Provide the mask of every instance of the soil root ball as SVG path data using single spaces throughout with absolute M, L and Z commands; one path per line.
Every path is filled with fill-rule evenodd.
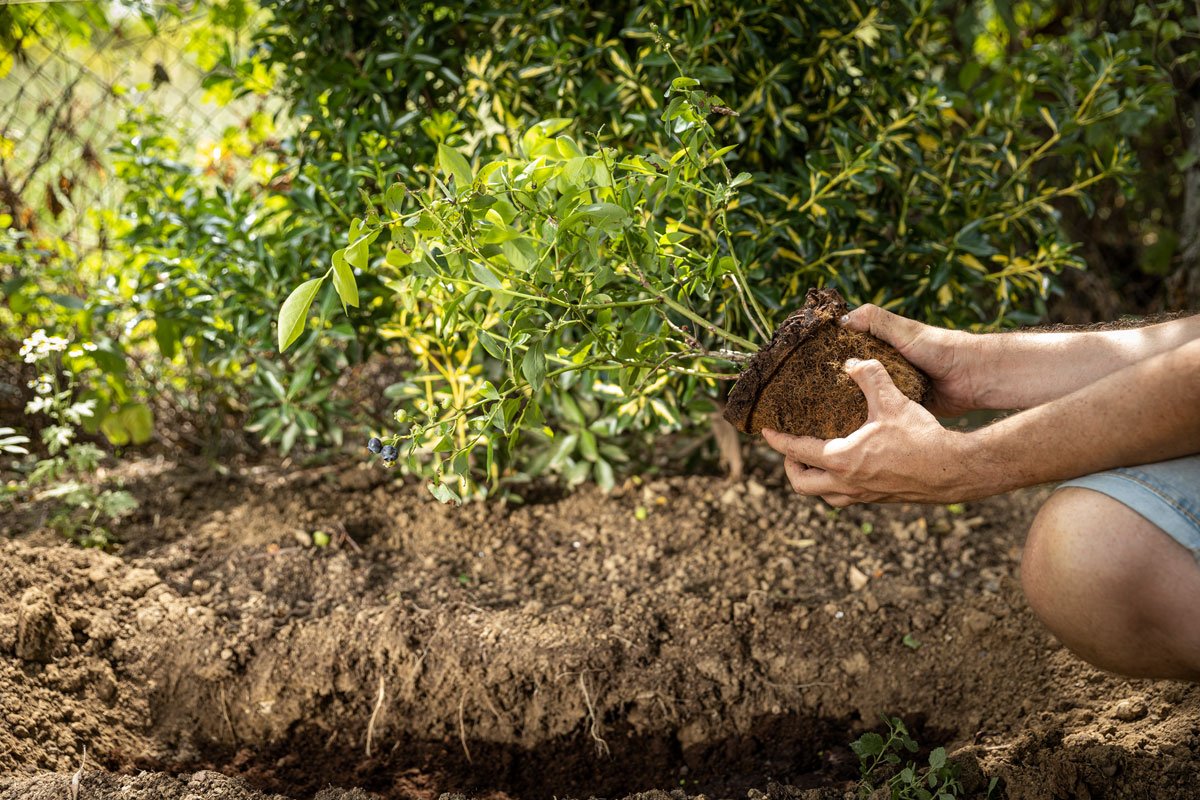
M 916 402 L 924 402 L 930 389 L 929 379 L 888 344 L 868 334 L 842 328 L 837 321 L 849 310 L 837 289 L 809 289 L 804 306 L 787 318 L 774 334 L 770 342 L 749 361 L 730 393 L 724 417 L 740 431 L 754 435 L 766 427 L 794 435 L 813 436 L 824 439 L 844 437 L 865 424 L 868 407 L 863 393 L 843 369 L 847 358 L 880 360 L 899 389 Z

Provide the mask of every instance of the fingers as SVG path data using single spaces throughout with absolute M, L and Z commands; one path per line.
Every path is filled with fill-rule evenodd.
M 868 421 L 876 420 L 881 415 L 895 408 L 897 404 L 903 404 L 907 399 L 895 385 L 886 369 L 878 360 L 872 359 L 868 360 L 848 359 L 845 367 L 847 372 L 860 388 L 866 398 L 868 407 Z
M 825 440 L 806 436 L 795 436 L 765 428 L 761 432 L 769 446 L 787 457 L 800 463 L 822 468 L 825 464 L 824 454 Z
M 817 468 L 809 467 L 788 457 L 785 462 L 785 470 L 788 480 L 794 491 L 800 494 L 809 495 L 822 495 L 827 493 L 836 494 L 840 493 L 833 477 L 827 471 Z
M 789 483 L 796 493 L 811 496 L 820 495 L 826 503 L 836 508 L 846 507 L 858 501 L 843 493 L 844 489 L 831 474 L 823 470 L 806 466 L 789 458 L 785 462 L 785 470 Z
M 848 329 L 871 334 L 887 341 L 888 335 L 896 326 L 896 321 L 904 319 L 874 304 L 865 304 L 854 309 L 840 319 L 840 324 Z

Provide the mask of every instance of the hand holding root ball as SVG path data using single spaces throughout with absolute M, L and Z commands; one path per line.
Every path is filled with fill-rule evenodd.
M 867 421 L 846 437 L 828 439 L 792 435 L 765 428 L 761 430 L 767 443 L 786 457 L 785 468 L 791 486 L 797 493 L 820 496 L 829 504 L 839 508 L 858 502 L 916 501 L 921 502 L 947 502 L 963 498 L 968 489 L 960 484 L 962 458 L 966 458 L 964 435 L 946 430 L 929 411 L 900 392 L 879 360 L 847 360 L 844 370 L 862 391 L 867 403 Z
M 730 395 L 725 417 L 744 433 L 762 433 L 769 445 L 787 457 L 786 470 L 793 488 L 801 494 L 819 495 L 836 507 L 858 502 L 914 500 L 928 502 L 960 499 L 964 488 L 958 484 L 964 439 L 944 429 L 921 403 L 927 401 L 942 407 L 956 407 L 963 383 L 955 355 L 968 340 L 896 316 L 874 306 L 865 306 L 850 314 L 836 289 L 810 290 L 804 306 L 783 323 L 769 344 L 747 365 Z

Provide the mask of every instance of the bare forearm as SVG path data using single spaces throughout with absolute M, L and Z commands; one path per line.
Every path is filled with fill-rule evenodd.
M 964 436 L 965 462 L 972 465 L 964 483 L 964 497 L 980 497 L 1020 487 L 1061 480 L 1114 467 L 1157 461 L 1200 452 L 1200 338 L 1177 348 L 1139 360 L 1049 402 Z M 1129 357 L 1126 349 L 1111 359 Z
M 979 335 L 973 339 L 975 354 L 971 364 L 974 406 L 989 409 L 1028 409 L 1065 396 L 1112 373 L 1200 338 L 1200 315 L 1139 328 L 1110 331 L 1060 332 L 1021 332 Z

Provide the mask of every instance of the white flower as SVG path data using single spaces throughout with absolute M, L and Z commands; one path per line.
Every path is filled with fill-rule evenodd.
M 44 329 L 39 329 L 25 339 L 19 352 L 25 363 L 33 363 L 44 358 L 53 352 L 65 351 L 69 344 L 68 340 L 62 337 L 54 336 L 47 336 Z
M 91 342 L 86 342 L 81 345 L 85 351 L 92 352 L 96 351 L 99 347 L 97 345 Z
M 76 402 L 66 409 L 64 416 L 69 420 L 75 424 L 81 424 L 83 418 L 93 416 L 96 404 L 96 399 L 90 399 L 80 402 Z
M 42 396 L 34 398 L 28 402 L 25 409 L 25 414 L 30 415 L 48 412 L 52 407 L 52 402 L 51 398 Z

